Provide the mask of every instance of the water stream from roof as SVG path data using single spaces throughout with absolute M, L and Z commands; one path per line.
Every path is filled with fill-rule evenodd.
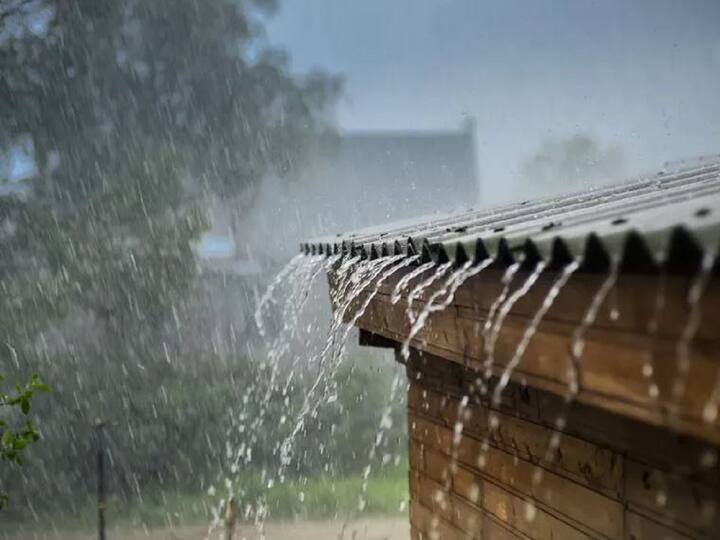
M 492 402 L 493 406 L 499 406 L 503 392 L 509 383 L 513 373 L 520 363 L 529 344 L 536 332 L 543 318 L 552 306 L 557 297 L 570 278 L 580 265 L 577 261 L 573 261 L 565 266 L 560 274 L 552 285 L 535 314 L 524 330 L 522 337 L 515 349 L 513 355 L 501 374 L 500 378 L 493 391 Z M 544 268 L 538 265 L 537 273 L 539 274 Z
M 502 304 L 499 309 L 488 338 L 489 342 L 487 352 L 486 362 L 491 371 L 494 361 L 494 351 L 496 343 L 504 322 L 507 316 L 516 302 L 526 295 L 537 281 L 547 265 L 547 261 L 539 261 L 528 275 L 522 285 L 511 294 L 507 298 Z M 482 442 L 480 454 L 477 459 L 478 464 L 480 468 L 484 468 L 487 458 L 490 440 L 493 435 L 499 426 L 499 419 L 497 415 L 491 412 L 488 418 L 488 423 L 487 432 Z M 495 391 L 490 402 L 494 404 L 496 395 Z M 498 395 L 498 401 L 502 394 L 502 391 Z
M 525 296 L 536 282 L 547 265 L 546 261 L 539 261 L 535 266 L 532 272 L 530 272 L 521 286 L 508 296 L 500 306 L 496 317 L 492 324 L 491 330 L 487 339 L 487 345 L 485 349 L 486 355 L 486 361 L 489 366 L 492 366 L 494 362 L 494 354 L 496 343 L 505 320 L 508 315 L 518 300 Z
M 281 313 L 282 324 L 267 353 L 270 375 L 266 385 L 265 392 L 260 401 L 261 407 L 253 423 L 255 433 L 263 429 L 266 413 L 271 402 L 272 393 L 277 390 L 279 376 L 282 362 L 291 350 L 291 346 L 297 335 L 299 327 L 299 317 L 303 310 L 313 284 L 320 274 L 330 270 L 340 256 L 333 256 L 326 258 L 322 256 L 309 256 L 306 261 L 298 265 L 297 269 L 288 274 L 287 281 L 291 288 L 284 309 Z M 293 376 L 293 370 L 302 355 L 291 355 L 287 369 L 288 376 L 283 386 L 285 396 Z
M 258 303 L 254 314 L 257 327 L 261 336 L 265 336 L 265 330 L 263 320 L 263 311 L 268 302 L 272 301 L 274 291 L 286 278 L 293 271 L 304 266 L 300 263 L 308 259 L 302 254 L 298 254 L 291 259 L 280 271 L 275 277 L 266 290 L 260 299 Z
M 648 385 L 648 396 L 657 403 L 660 396 L 660 389 L 656 377 L 655 354 L 655 347 L 657 340 L 661 320 L 667 299 L 666 293 L 667 281 L 667 276 L 665 272 L 658 275 L 652 314 L 647 326 L 647 331 L 649 339 L 649 343 L 647 349 L 643 354 L 642 374 Z
M 418 267 L 402 277 L 395 286 L 391 295 L 391 300 L 392 304 L 396 304 L 400 299 L 405 289 L 409 286 L 410 282 L 427 271 L 435 267 L 437 265 L 431 261 L 418 266 Z
M 681 399 L 685 393 L 690 367 L 690 348 L 700 326 L 701 318 L 702 298 L 709 282 L 718 252 L 716 249 L 707 251 L 703 257 L 698 271 L 692 281 L 688 293 L 687 300 L 689 315 L 676 347 L 677 355 L 677 373 L 673 388 L 673 398 L 677 400 Z M 717 367 L 716 380 L 708 399 L 703 408 L 702 415 L 703 422 L 714 423 L 717 419 L 720 406 L 720 367 Z
M 489 258 L 484 260 L 479 264 L 473 266 L 473 261 L 468 261 L 455 271 L 447 278 L 442 287 L 435 291 L 429 298 L 413 321 L 409 332 L 402 345 L 401 353 L 406 360 L 409 356 L 409 350 L 412 339 L 422 331 L 430 315 L 445 310 L 453 301 L 458 288 L 468 279 L 478 274 L 492 263 L 493 259 Z M 439 303 L 435 302 L 444 295 L 446 296 Z
M 716 256 L 716 250 L 708 250 L 704 254 L 699 268 L 690 285 L 687 296 L 688 316 L 680 337 L 676 343 L 677 372 L 672 389 L 672 397 L 678 403 L 684 396 L 691 364 L 690 353 L 691 345 L 699 328 L 701 320 L 701 301 L 710 279 Z
M 571 338 L 569 354 L 569 380 L 562 408 L 554 423 L 554 429 L 542 458 L 535 469 L 532 478 L 533 484 L 538 485 L 543 479 L 544 470 L 539 463 L 554 463 L 567 423 L 567 418 L 571 407 L 580 392 L 582 384 L 582 366 L 581 361 L 586 342 L 586 334 L 595 322 L 602 307 L 611 290 L 615 287 L 619 274 L 619 258 L 612 261 L 607 275 L 595 293 L 580 323 L 574 330 Z
M 321 256 L 294 257 L 272 281 L 262 296 L 255 312 L 255 321 L 261 334 L 266 335 L 265 319 L 269 304 L 277 302 L 276 294 L 283 295 L 283 309 L 278 312 L 275 337 L 270 341 L 264 361 L 257 359 L 260 370 L 267 376 L 248 381 L 238 407 L 230 411 L 226 443 L 227 475 L 224 482 L 227 493 L 212 511 L 213 518 L 210 527 L 209 534 L 220 524 L 223 507 L 230 498 L 238 495 L 231 479 L 243 467 L 251 463 L 253 458 L 251 449 L 264 429 L 271 395 L 277 388 L 282 363 L 286 360 L 298 330 L 298 319 L 305 306 L 309 291 L 318 275 L 328 268 L 328 260 Z M 260 524 L 267 509 L 261 497 L 247 511 L 247 517 Z M 259 409 L 253 413 L 250 409 L 255 404 L 259 404 Z M 237 436 L 240 442 L 233 443 Z M 210 490 L 214 492 L 215 488 L 211 485 Z
M 413 323 L 416 317 L 415 313 L 413 311 L 413 306 L 415 299 L 419 297 L 430 287 L 447 273 L 453 265 L 453 261 L 449 261 L 447 262 L 436 266 L 433 273 L 414 287 L 408 296 L 407 300 L 406 315 L 411 324 Z
M 278 476 L 282 479 L 285 470 L 292 460 L 295 440 L 305 424 L 306 417 L 315 415 L 319 407 L 327 401 L 333 390 L 335 372 L 342 361 L 347 337 L 357 321 L 363 315 L 373 298 L 378 292 L 383 282 L 395 273 L 415 262 L 419 256 L 407 257 L 399 255 L 368 261 L 359 261 L 353 276 L 347 279 L 355 285 L 350 286 L 335 312 L 326 344 L 318 356 L 317 360 L 320 369 L 311 386 L 305 393 L 304 404 L 296 418 L 294 427 L 289 436 L 284 439 L 279 448 L 281 465 Z M 360 295 L 372 284 L 374 284 L 370 292 L 360 301 Z M 353 314 L 348 311 L 354 304 L 359 305 Z
M 505 301 L 509 293 L 514 278 L 520 267 L 520 263 L 516 262 L 509 266 L 505 271 L 501 279 L 501 291 L 491 305 L 481 333 L 483 345 L 484 358 L 483 365 L 483 373 L 482 377 L 486 382 L 491 378 L 492 372 L 493 357 L 489 337 L 492 330 L 495 319 L 495 315 L 498 309 Z M 487 390 L 487 385 L 481 382 L 480 389 L 482 394 L 485 394 Z
M 231 474 L 252 462 L 252 446 L 264 430 L 273 393 L 280 389 L 286 396 L 298 363 L 315 370 L 304 393 L 302 405 L 289 421 L 291 428 L 276 448 L 279 465 L 276 470 L 263 472 L 263 479 L 270 488 L 275 482 L 284 482 L 286 471 L 296 457 L 296 443 L 309 418 L 315 418 L 320 407 L 338 393 L 335 374 L 344 357 L 348 336 L 387 280 L 400 271 L 418 263 L 420 256 L 388 256 L 370 260 L 348 255 L 300 256 L 293 258 L 277 275 L 260 298 L 254 315 L 260 335 L 265 336 L 273 327 L 277 333 L 269 343 L 265 363 L 266 379 L 251 382 L 239 410 L 234 412 L 231 425 L 241 436 L 241 443 L 233 447 L 228 438 L 227 456 Z M 452 437 L 451 470 L 456 466 L 465 424 L 469 418 L 469 406 L 478 390 L 487 400 L 487 424 L 477 461 L 479 468 L 486 466 L 488 451 L 500 427 L 499 409 L 505 391 L 518 368 L 540 324 L 565 286 L 579 267 L 578 260 L 568 263 L 554 280 L 540 305 L 524 328 L 522 334 L 489 397 L 489 383 L 493 370 L 497 343 L 512 309 L 536 284 L 547 267 L 547 261 L 539 261 L 514 291 L 512 284 L 522 264 L 516 262 L 506 269 L 500 281 L 500 292 L 491 305 L 481 333 L 484 353 L 481 373 L 458 403 Z M 453 270 L 453 261 L 441 264 L 429 262 L 405 272 L 393 288 L 389 300 L 395 305 L 414 282 L 420 278 L 407 295 L 406 315 L 411 325 L 399 355 L 408 360 L 411 343 L 425 328 L 433 313 L 440 313 L 453 303 L 458 289 L 468 280 L 492 264 L 491 258 L 476 264 L 469 261 Z M 595 322 L 604 304 L 608 304 L 611 320 L 619 318 L 616 286 L 620 262 L 614 258 L 608 272 L 595 292 L 579 324 L 572 332 L 568 357 L 568 382 L 565 396 L 544 453 L 538 456 L 532 478 L 533 486 L 543 480 L 544 466 L 556 461 L 570 410 L 581 390 L 583 381 L 582 360 L 588 332 Z M 702 296 L 708 284 L 716 253 L 707 253 L 691 283 L 687 294 L 688 318 L 676 345 L 677 373 L 672 396 L 678 400 L 683 397 L 690 367 L 690 349 L 700 324 Z M 333 314 L 323 345 L 304 354 L 291 354 L 293 342 L 299 337 L 299 320 L 313 285 L 323 273 L 328 273 Z M 392 424 L 392 405 L 403 386 L 403 375 L 396 374 L 372 443 L 367 453 L 368 461 L 363 470 L 357 510 L 363 512 L 367 503 L 368 481 L 380 449 Z M 664 274 L 659 277 L 652 315 L 647 327 L 651 345 L 644 357 L 642 372 L 648 383 L 648 394 L 655 399 L 660 396 L 655 376 L 653 347 L 666 301 L 666 278 Z M 715 422 L 720 402 L 720 369 L 716 383 L 703 412 L 705 422 Z M 269 508 L 263 495 L 246 512 L 246 518 L 253 518 L 261 533 Z M 269 305 L 277 303 L 279 294 L 285 294 L 284 306 L 274 324 L 269 323 Z M 433 290 L 420 309 L 413 311 L 414 304 L 442 279 L 442 284 Z M 535 515 L 534 503 L 528 503 L 525 519 L 532 520 Z M 261 405 L 254 414 L 248 407 L 249 401 L 257 398 Z M 226 480 L 227 497 L 234 496 L 232 481 Z M 284 381 L 280 379 L 286 365 L 291 366 Z M 220 513 L 216 512 L 213 527 L 219 523 Z
M 396 398 L 399 389 L 407 390 L 407 385 L 404 380 L 404 373 L 397 372 L 393 380 L 386 402 L 385 406 L 370 449 L 368 452 L 368 461 L 362 472 L 362 480 L 361 491 L 358 502 L 358 510 L 362 511 L 366 508 L 367 500 L 368 480 L 372 471 L 372 465 L 375 460 L 376 455 L 384 440 L 386 432 L 393 426 L 392 414 L 393 409 L 392 405 Z M 389 456 L 384 456 L 385 460 Z

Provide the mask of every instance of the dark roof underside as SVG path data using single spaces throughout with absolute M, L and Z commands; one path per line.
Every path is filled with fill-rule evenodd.
M 422 254 L 424 259 L 441 262 L 453 259 L 462 262 L 471 259 L 478 261 L 492 256 L 500 266 L 522 261 L 526 265 L 544 259 L 553 267 L 564 265 L 573 259 L 580 260 L 585 270 L 603 270 L 616 259 L 626 271 L 643 271 L 665 266 L 680 270 L 696 266 L 704 255 L 716 256 L 720 243 L 720 161 L 714 161 L 690 168 L 617 185 L 554 198 L 526 201 L 506 206 L 402 222 L 314 240 L 301 244 L 301 250 L 309 254 L 333 254 L 344 253 L 372 258 L 398 254 Z

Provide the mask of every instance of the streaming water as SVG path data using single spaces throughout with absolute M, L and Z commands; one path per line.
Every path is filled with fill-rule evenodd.
M 449 262 L 439 265 L 435 268 L 435 272 L 415 286 L 408 296 L 407 301 L 406 313 L 408 320 L 412 323 L 415 319 L 415 315 L 413 311 L 413 306 L 415 299 L 421 296 L 425 290 L 431 286 L 450 270 L 450 269 L 454 263 L 450 260 Z
M 468 261 L 450 275 L 441 288 L 434 292 L 430 297 L 413 322 L 408 335 L 402 345 L 401 354 L 406 360 L 409 356 L 409 350 L 412 339 L 422 330 L 426 323 L 429 316 L 433 313 L 440 312 L 447 308 L 452 302 L 458 289 L 466 280 L 479 273 L 490 265 L 494 260 L 489 258 L 482 261 L 479 265 L 473 266 L 472 261 Z M 435 303 L 442 295 L 446 296 L 441 302 Z
M 713 250 L 708 250 L 703 257 L 698 271 L 693 279 L 688 292 L 687 301 L 689 314 L 685 325 L 676 346 L 677 372 L 672 391 L 674 400 L 676 404 L 684 397 L 691 362 L 690 351 L 692 342 L 699 328 L 701 320 L 701 300 L 710 279 L 717 252 Z
M 655 376 L 655 347 L 661 319 L 666 303 L 666 287 L 667 277 L 665 273 L 661 273 L 658 277 L 657 285 L 653 307 L 652 315 L 647 325 L 647 330 L 649 338 L 648 350 L 643 353 L 644 359 L 642 370 L 642 374 L 648 383 L 648 396 L 654 400 L 658 400 L 660 396 L 660 389 Z
M 365 311 L 385 280 L 398 271 L 416 261 L 418 257 L 406 257 L 399 255 L 370 261 L 364 261 L 355 273 L 360 277 L 350 278 L 356 285 L 349 289 L 340 306 L 335 313 L 326 345 L 319 355 L 320 369 L 314 381 L 305 394 L 304 404 L 295 422 L 294 429 L 280 446 L 280 476 L 292 460 L 295 439 L 304 426 L 307 415 L 313 415 L 324 401 L 328 392 L 318 392 L 324 383 L 326 390 L 332 383 L 332 375 L 342 360 L 347 336 L 357 321 Z M 343 323 L 348 309 L 364 290 L 374 282 L 372 290 L 360 303 L 354 314 L 350 316 L 338 340 L 336 336 Z
M 292 272 L 303 265 L 299 264 L 307 258 L 302 254 L 297 254 L 280 271 L 269 285 L 259 301 L 254 314 L 256 323 L 261 336 L 265 336 L 265 331 L 263 321 L 263 311 L 267 303 L 272 300 L 275 289 L 282 283 L 291 272 Z
M 397 271 L 413 263 L 420 256 L 408 257 L 401 255 L 397 255 L 375 260 L 366 264 L 366 272 L 358 282 L 358 286 L 356 290 L 352 291 L 346 301 L 346 312 L 352 305 L 355 300 L 359 300 L 360 295 L 369 285 L 374 283 L 371 293 L 366 296 L 360 303 L 354 314 L 349 316 L 349 321 L 345 324 L 345 329 L 339 341 L 340 347 L 344 347 L 348 334 L 358 320 L 364 313 L 367 307 L 380 289 L 380 287 L 385 280 Z M 338 355 L 339 349 L 333 350 L 333 359 Z
M 509 382 L 514 370 L 518 367 L 526 350 L 540 323 L 545 315 L 551 307 L 562 289 L 579 266 L 578 261 L 573 261 L 564 267 L 562 271 L 553 284 L 544 299 L 541 305 L 525 329 L 521 339 L 517 346 L 511 359 L 506 366 L 502 373 L 498 382 L 493 391 L 492 404 L 497 407 L 501 401 L 502 394 Z M 538 275 L 542 270 L 542 268 L 538 268 Z
M 480 386 L 481 393 L 485 394 L 487 387 L 482 380 L 488 381 L 492 374 L 492 366 L 493 360 L 489 340 L 489 336 L 492 329 L 496 311 L 505 301 L 509 293 L 513 279 L 520 267 L 520 263 L 513 263 L 505 271 L 501 279 L 502 289 L 491 305 L 481 333 L 481 337 L 483 342 L 483 350 L 485 357 L 483 364 L 483 372 L 482 379 L 477 380 Z
M 320 381 L 327 387 L 334 378 L 334 371 L 329 368 L 328 356 L 335 357 L 339 333 L 348 310 L 355 299 L 379 273 L 384 268 L 397 260 L 388 258 L 374 261 L 362 261 L 360 257 L 349 257 L 331 256 L 326 259 L 322 257 L 308 258 L 283 274 L 290 289 L 282 316 L 283 324 L 267 355 L 269 366 L 269 378 L 254 382 L 244 395 L 243 402 L 246 407 L 252 399 L 262 405 L 253 419 L 245 407 L 237 416 L 243 442 L 234 449 L 228 445 L 228 458 L 233 457 L 230 472 L 234 474 L 243 465 L 249 464 L 252 460 L 252 446 L 269 426 L 264 426 L 267 408 L 273 398 L 273 394 L 281 387 L 287 408 L 287 391 L 296 372 L 293 368 L 300 357 L 306 369 L 316 361 L 320 367 L 319 374 L 311 392 L 305 396 L 305 402 L 297 417 L 292 434 L 277 444 L 275 453 L 280 457 L 277 471 L 263 469 L 262 477 L 268 488 L 285 480 L 285 471 L 291 462 L 296 438 L 303 427 L 306 414 L 316 412 L 320 402 L 329 401 L 324 393 L 318 397 L 313 407 L 313 394 L 319 394 Z M 278 363 L 285 356 L 298 329 L 298 314 L 305 304 L 313 281 L 323 272 L 331 272 L 334 285 L 330 292 L 332 304 L 336 307 L 324 347 L 317 354 L 308 350 L 307 354 L 294 354 L 285 384 L 277 385 Z M 262 494 L 245 507 L 245 518 L 253 520 L 261 537 L 268 511 L 266 496 Z M 233 483 L 229 478 L 224 481 L 228 496 L 222 499 L 219 508 L 231 497 L 235 496 Z M 217 509 L 211 528 L 216 527 L 222 513 Z M 273 294 L 265 292 L 264 298 L 271 298 Z M 276 288 L 280 285 L 275 279 L 272 288 Z M 258 390 L 259 385 L 264 385 L 264 393 Z M 344 333 L 342 339 L 348 336 Z
M 582 383 L 581 359 L 585 347 L 587 331 L 592 327 L 603 304 L 609 293 L 614 287 L 617 281 L 619 273 L 619 259 L 613 259 L 608 274 L 594 295 L 580 323 L 574 331 L 571 340 L 569 354 L 569 375 L 570 379 L 561 412 L 555 420 L 555 430 L 551 436 L 542 459 L 539 463 L 550 463 L 554 461 L 561 443 L 563 433 L 567 423 L 567 417 L 571 407 L 580 391 Z M 532 481 L 536 485 L 542 481 L 543 475 L 543 469 L 539 464 L 534 471 Z
M 267 356 L 270 371 L 269 380 L 263 381 L 266 390 L 260 400 L 261 407 L 250 427 L 257 433 L 263 429 L 266 413 L 271 402 L 272 393 L 277 390 L 277 379 L 280 372 L 281 363 L 289 352 L 292 344 L 297 335 L 299 327 L 299 317 L 303 310 L 313 284 L 320 274 L 328 271 L 339 259 L 340 255 L 334 255 L 327 258 L 320 256 L 309 257 L 294 271 L 289 274 L 287 280 L 291 287 L 291 291 L 285 304 L 285 308 L 282 312 L 282 324 L 268 351 Z M 287 395 L 288 386 L 293 376 L 293 370 L 302 355 L 291 355 L 287 369 L 289 374 L 283 386 L 285 395 Z M 241 454 L 237 453 L 234 465 L 237 469 L 241 458 Z
M 494 362 L 494 352 L 496 343 L 503 324 L 505 319 L 517 301 L 527 294 L 532 286 L 534 285 L 547 265 L 546 261 L 539 261 L 520 287 L 509 296 L 502 304 L 499 309 L 496 319 L 493 321 L 492 326 L 485 349 L 486 355 L 486 363 L 491 368 Z
M 283 310 L 278 310 L 279 322 L 273 326 L 275 333 L 269 343 L 264 360 L 255 360 L 264 376 L 248 382 L 238 407 L 231 409 L 229 416 L 230 426 L 226 435 L 227 475 L 224 481 L 226 494 L 213 509 L 213 516 L 208 535 L 219 525 L 222 519 L 224 504 L 237 496 L 232 478 L 242 466 L 252 462 L 252 447 L 258 437 L 265 429 L 265 421 L 272 392 L 276 390 L 281 365 L 287 358 L 292 343 L 297 337 L 299 327 L 298 319 L 306 303 L 310 289 L 319 274 L 326 270 L 333 261 L 320 256 L 294 257 L 270 284 L 262 296 L 254 317 L 259 329 L 265 335 L 269 334 L 263 319 L 268 315 L 268 305 L 276 302 L 275 294 L 283 295 Z M 261 525 L 261 519 L 266 509 L 261 496 L 247 511 L 246 517 Z M 252 414 L 249 407 L 254 404 L 259 404 L 258 410 Z M 237 434 L 240 440 L 236 445 L 232 442 Z M 211 492 L 216 489 L 211 485 Z
M 368 480 L 372 470 L 372 465 L 375 460 L 376 455 L 384 440 L 385 432 L 392 427 L 393 423 L 391 414 L 393 409 L 392 406 L 396 398 L 398 389 L 406 390 L 406 385 L 404 382 L 404 375 L 398 371 L 394 377 L 382 416 L 376 431 L 375 437 L 368 453 L 368 462 L 364 469 L 363 468 L 361 491 L 358 502 L 358 511 L 364 511 L 367 501 Z
M 421 275 L 425 272 L 435 267 L 436 266 L 434 262 L 430 261 L 421 265 L 401 278 L 396 285 L 391 295 L 391 301 L 394 305 L 399 301 L 404 290 L 405 290 L 412 280 Z
M 494 362 L 494 348 L 505 319 L 517 301 L 527 294 L 531 288 L 537 281 L 547 265 L 546 261 L 539 261 L 520 287 L 507 297 L 500 307 L 496 318 L 493 324 L 488 339 L 489 345 L 486 349 L 487 356 L 485 361 L 487 366 L 486 373 L 491 373 L 492 366 Z M 480 454 L 477 459 L 478 467 L 484 468 L 489 448 L 489 443 L 492 436 L 499 426 L 499 418 L 494 413 L 490 412 L 488 419 L 487 433 L 482 442 Z M 495 392 L 491 401 L 494 402 L 495 396 Z M 487 383 L 488 376 L 483 387 Z

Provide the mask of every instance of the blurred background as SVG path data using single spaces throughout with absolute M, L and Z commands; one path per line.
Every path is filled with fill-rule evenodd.
M 331 538 L 353 525 L 370 536 L 407 537 L 405 507 L 407 486 L 403 372 L 385 351 L 358 348 L 352 331 L 339 369 L 324 374 L 322 398 L 306 416 L 304 397 L 314 383 L 331 320 L 324 277 L 306 276 L 297 284 L 280 280 L 256 322 L 256 306 L 274 277 L 306 238 L 456 209 L 477 208 L 618 182 L 712 155 L 720 146 L 720 5 L 716 0 L 597 0 L 409 0 L 345 2 L 326 0 L 0 0 L 0 377 L 0 414 L 3 450 L 0 466 L 0 538 L 80 538 L 96 529 L 96 452 L 105 449 L 109 531 L 117 537 L 200 538 L 233 493 L 244 521 L 282 527 L 271 534 L 327 534 L 306 523 L 332 522 Z M 28 383 L 35 372 L 42 383 Z

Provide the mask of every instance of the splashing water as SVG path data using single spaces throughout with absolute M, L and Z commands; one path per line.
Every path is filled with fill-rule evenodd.
M 399 388 L 407 389 L 407 385 L 403 384 L 404 376 L 400 373 L 396 373 L 392 383 L 385 407 L 376 431 L 375 437 L 368 453 L 368 462 L 364 469 L 363 468 L 361 491 L 358 502 L 358 508 L 361 512 L 365 508 L 367 501 L 368 480 L 372 470 L 372 464 L 376 456 L 378 450 L 382 444 L 384 439 L 385 431 L 392 427 L 392 420 L 391 415 L 392 409 L 392 405 L 395 399 Z
M 322 403 L 327 392 L 322 392 L 319 398 L 313 401 L 314 397 L 323 381 L 327 382 L 340 363 L 345 349 L 344 345 L 348 335 L 355 323 L 363 314 L 384 281 L 397 271 L 415 262 L 419 256 L 408 257 L 399 255 L 365 262 L 358 271 L 363 277 L 359 279 L 354 279 L 356 285 L 348 291 L 342 303 L 341 307 L 336 310 L 326 345 L 320 354 L 319 362 L 322 368 L 305 395 L 305 403 L 297 418 L 293 430 L 280 446 L 281 473 L 289 465 L 293 455 L 294 441 L 302 428 L 308 414 L 313 414 Z M 346 312 L 355 299 L 373 282 L 374 288 L 365 298 L 346 325 L 340 339 L 336 341 L 336 336 L 343 323 Z M 335 343 L 341 344 L 336 348 Z
M 319 275 L 333 266 L 340 256 L 333 256 L 326 258 L 321 256 L 308 257 L 308 261 L 304 264 L 305 270 L 302 265 L 289 274 L 288 281 L 292 288 L 286 303 L 286 308 L 283 312 L 283 323 L 280 331 L 273 341 L 267 354 L 270 367 L 270 375 L 264 395 L 260 401 L 262 405 L 252 425 L 255 432 L 262 428 L 272 393 L 276 388 L 277 378 L 279 374 L 281 361 L 290 350 L 290 344 L 296 336 L 299 325 L 299 317 L 303 310 L 313 284 Z M 294 355 L 288 369 L 290 374 L 284 386 L 286 395 L 292 376 L 293 370 L 301 355 Z M 239 452 L 234 464 L 237 468 L 241 456 Z
M 265 305 L 283 280 L 289 284 L 286 308 L 282 313 L 282 325 L 268 352 L 269 378 L 254 382 L 244 395 L 242 409 L 237 416 L 243 441 L 235 450 L 228 444 L 228 456 L 231 460 L 230 470 L 233 474 L 240 469 L 240 463 L 249 464 L 252 459 L 252 444 L 263 434 L 267 408 L 276 389 L 280 359 L 286 357 L 290 343 L 298 329 L 298 316 L 306 302 L 313 282 L 323 271 L 331 272 L 336 285 L 330 292 L 331 300 L 336 307 L 325 344 L 320 354 L 312 354 L 308 357 L 303 357 L 307 366 L 317 359 L 322 369 L 311 394 L 316 392 L 322 380 L 327 382 L 334 372 L 325 366 L 328 356 L 335 357 L 339 330 L 353 301 L 379 273 L 385 267 L 393 263 L 395 259 L 388 258 L 374 261 L 362 261 L 360 257 L 348 257 L 341 261 L 342 255 L 327 257 L 306 257 L 302 262 L 289 264 L 282 271 L 282 280 L 275 279 L 263 296 Z M 323 395 L 313 407 L 310 394 L 305 396 L 305 404 L 299 414 L 292 435 L 275 447 L 281 461 L 276 472 L 263 471 L 263 480 L 269 487 L 277 482 L 284 483 L 284 473 L 292 458 L 294 440 L 304 425 L 304 417 L 315 410 L 323 400 Z M 252 518 L 261 536 L 269 509 L 265 495 L 261 495 L 245 508 L 245 519 Z M 220 506 L 213 511 L 214 519 L 210 526 L 209 534 L 220 524 L 223 502 L 236 495 L 234 483 L 226 477 L 225 484 L 228 495 L 220 501 Z M 262 404 L 258 412 L 249 425 L 244 424 L 251 416 L 246 409 L 251 400 L 251 395 L 259 392 L 258 399 L 253 400 Z M 301 356 L 296 354 L 284 386 L 284 395 L 287 403 L 287 391 L 295 372 L 292 368 Z M 267 382 L 264 394 L 258 387 Z
M 272 281 L 260 299 L 254 314 L 257 327 L 261 336 L 265 336 L 265 331 L 262 317 L 264 308 L 268 302 L 272 301 L 275 289 L 285 280 L 288 275 L 299 267 L 301 262 L 306 258 L 303 254 L 298 254 L 291 259 L 281 270 Z
M 277 333 L 273 338 L 267 351 L 266 360 L 262 362 L 270 376 L 260 378 L 248 385 L 239 409 L 231 411 L 227 445 L 228 468 L 231 474 L 235 474 L 242 466 L 252 462 L 252 443 L 264 429 L 272 392 L 276 390 L 281 365 L 290 350 L 290 344 L 297 336 L 299 325 L 298 320 L 306 304 L 310 290 L 318 275 L 329 268 L 338 258 L 319 256 L 304 256 L 291 260 L 280 272 L 270 284 L 261 299 L 255 314 L 258 325 L 262 327 L 263 307 L 274 301 L 274 294 L 282 284 L 288 287 L 284 309 L 279 314 L 281 318 Z M 212 510 L 213 517 L 208 534 L 220 525 L 222 518 L 222 510 L 226 502 L 237 495 L 233 482 L 226 478 L 225 483 L 227 493 Z M 247 512 L 254 514 L 254 520 L 261 527 L 266 507 L 261 496 Z M 240 433 L 244 442 L 233 447 L 230 441 L 232 430 Z M 261 405 L 256 413 L 250 413 L 248 408 L 253 400 Z M 292 377 L 292 367 L 297 360 L 295 356 L 289 370 Z M 267 333 L 263 328 L 263 334 Z

